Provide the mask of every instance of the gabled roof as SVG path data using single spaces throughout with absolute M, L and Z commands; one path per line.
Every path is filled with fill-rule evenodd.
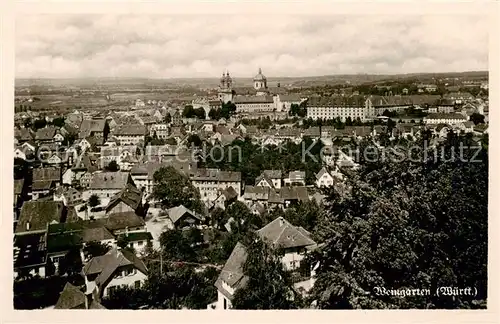
M 373 95 L 369 97 L 369 98 L 372 103 L 373 107 L 391 107 L 404 106 L 408 106 L 412 105 L 412 103 L 411 99 L 407 96 L 381 96 Z
M 257 233 L 264 241 L 269 242 L 276 246 L 283 248 L 288 248 L 308 246 L 317 244 L 310 237 L 310 233 L 303 228 L 294 226 L 281 216 L 276 219 L 257 231 Z
M 105 127 L 106 121 L 105 119 L 85 119 L 87 120 L 82 120 L 79 131 L 85 137 L 89 136 L 93 133 L 98 132 L 103 132 Z
M 152 234 L 149 232 L 131 232 L 127 234 L 122 234 L 118 236 L 118 240 L 119 239 L 123 237 L 127 237 L 125 238 L 130 242 L 145 241 L 149 241 L 153 239 Z
M 105 285 L 119 267 L 133 265 L 138 270 L 147 275 L 147 269 L 144 263 L 132 253 L 126 250 L 118 250 L 114 248 L 104 255 L 92 258 L 83 268 L 83 273 L 86 275 L 96 274 L 98 275 L 95 281 L 98 286 L 102 286 Z
M 14 133 L 14 137 L 19 140 L 22 141 L 29 141 L 34 139 L 34 135 L 30 129 L 26 128 L 22 128 L 20 129 L 15 129 Z
M 280 94 L 279 97 L 280 101 L 283 102 L 300 102 L 301 100 L 301 96 L 297 94 Z
M 127 185 L 130 174 L 126 172 L 122 172 L 118 171 L 119 172 L 106 172 L 94 173 L 92 176 L 92 178 L 89 189 L 123 189 Z
M 80 229 L 72 231 L 70 229 L 61 232 L 55 231 L 49 225 L 49 229 L 47 235 L 47 253 L 59 253 L 71 250 L 73 248 L 77 247 L 81 247 L 83 243 Z
M 143 219 L 134 212 L 122 212 L 120 213 L 116 213 L 110 214 L 108 218 L 106 219 L 105 224 L 106 228 L 112 231 L 129 228 L 144 226 L 145 224 Z
M 137 210 L 137 209 L 140 204 L 142 200 L 142 192 L 134 186 L 132 184 L 128 183 L 122 190 L 113 197 L 111 199 L 109 203 L 106 208 L 106 211 L 108 211 L 121 201 L 130 206 L 133 210 Z
M 263 96 L 249 96 L 237 95 L 239 96 L 235 96 L 234 101 L 235 104 L 249 104 L 268 103 L 273 103 L 273 98 L 274 97 L 265 95 Z
M 215 284 L 219 291 L 220 291 L 227 297 L 231 299 L 232 298 L 232 294 L 226 291 L 223 287 L 222 282 L 226 283 L 235 290 L 244 286 L 248 280 L 248 277 L 245 276 L 243 272 L 243 267 L 247 259 L 248 255 L 245 246 L 238 241 L 231 254 L 225 264 Z
M 319 97 L 313 97 L 309 99 L 308 103 L 308 107 L 360 107 L 360 108 L 365 106 L 365 97 L 361 96 L 344 96 L 336 95 L 329 97 L 325 96 Z
M 457 113 L 433 113 L 435 114 L 430 114 L 425 118 L 430 119 L 461 119 L 465 120 L 467 118 L 461 114 Z
M 33 182 L 38 181 L 60 181 L 61 172 L 61 168 L 35 168 L 37 169 L 33 169 Z
M 50 201 L 28 201 L 23 204 L 15 233 L 38 231 L 46 230 L 48 223 L 55 222 L 60 223 L 63 215 L 63 210 L 64 206 L 62 202 Z M 29 223 L 29 230 L 27 230 L 27 223 Z
M 235 198 L 239 195 L 238 194 L 235 189 L 231 186 L 222 191 L 222 194 L 225 196 L 226 200 L 230 200 Z
M 220 181 L 241 182 L 241 172 L 228 171 L 224 171 L 217 169 L 198 169 L 192 176 L 191 180 L 204 181 L 202 180 L 213 181 Z
M 35 134 L 35 140 L 52 140 L 55 135 L 58 129 L 52 126 L 50 126 L 40 129 L 38 129 Z
M 87 243 L 93 241 L 97 242 L 105 240 L 111 240 L 115 238 L 114 236 L 106 227 L 102 226 L 102 227 L 87 228 L 83 229 L 82 234 L 82 239 L 84 243 Z
M 325 174 L 331 175 L 329 176 L 332 177 L 332 176 L 329 171 L 325 168 L 327 167 L 322 167 L 322 168 L 316 175 L 316 179 L 318 180 Z
M 35 265 L 45 264 L 47 255 L 46 246 L 45 233 L 39 233 L 34 233 L 19 235 L 15 235 L 14 240 L 14 254 L 13 258 L 14 264 L 14 268 L 20 268 L 27 267 Z
M 117 136 L 123 135 L 126 136 L 142 136 L 146 135 L 147 131 L 146 127 L 142 125 L 138 124 L 139 125 L 123 125 L 116 130 L 114 131 L 114 135 Z
M 168 215 L 174 224 L 178 222 L 186 213 L 195 218 L 201 221 L 202 219 L 200 215 L 199 215 L 195 212 L 189 209 L 182 205 L 168 209 Z

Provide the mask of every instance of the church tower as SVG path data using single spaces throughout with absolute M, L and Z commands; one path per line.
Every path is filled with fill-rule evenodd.
M 229 72 L 227 72 L 222 74 L 218 91 L 218 98 L 221 102 L 226 103 L 231 101 L 232 103 L 233 99 L 232 78 L 230 77 Z
M 257 95 L 264 95 L 268 94 L 267 81 L 266 77 L 262 74 L 262 71 L 260 67 L 259 70 L 258 74 L 254 77 L 253 81 L 254 89 L 257 91 Z

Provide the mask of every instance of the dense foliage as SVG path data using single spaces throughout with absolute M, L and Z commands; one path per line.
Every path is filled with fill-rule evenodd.
M 107 253 L 110 249 L 110 245 L 101 243 L 102 242 L 96 241 L 93 241 L 86 243 L 83 249 L 83 253 L 87 259 L 90 259 L 94 257 L 101 256 Z
M 224 146 L 223 150 L 212 150 L 210 145 L 207 146 L 206 152 L 211 153 L 201 159 L 200 163 L 200 167 L 214 168 L 231 171 L 237 171 L 242 173 L 242 181 L 246 184 L 252 185 L 263 170 L 281 170 L 286 177 L 290 171 L 301 170 L 306 172 L 306 183 L 311 184 L 314 182 L 315 174 L 321 169 L 322 165 L 320 154 L 322 146 L 322 142 L 314 142 L 310 138 L 306 138 L 299 144 L 288 141 L 279 146 L 272 145 L 264 147 L 253 143 L 248 137 L 244 140 L 235 140 L 231 144 Z M 304 151 L 310 152 L 310 155 L 305 153 L 303 156 Z
M 219 272 L 216 269 L 209 267 L 200 272 L 195 271 L 195 268 L 190 266 L 183 266 L 179 268 L 165 267 L 163 273 L 152 271 L 147 280 L 144 286 L 139 289 L 123 288 L 119 288 L 114 291 L 112 295 L 102 300 L 102 305 L 109 309 L 181 309 L 185 308 L 190 309 L 206 309 L 208 303 L 216 299 L 217 293 L 214 284 Z
M 119 167 L 117 162 L 115 161 L 117 160 L 111 160 L 108 165 L 106 165 L 104 169 L 107 170 L 105 171 L 114 172 L 119 171 Z
M 202 107 L 194 109 L 192 105 L 186 105 L 184 109 L 183 108 L 182 116 L 186 118 L 192 118 L 205 119 L 206 115 L 205 111 Z
M 460 160 L 459 151 L 460 143 L 473 144 L 470 137 L 458 136 L 451 133 L 445 143 L 440 146 L 437 154 L 422 149 L 412 151 L 412 158 L 400 162 L 367 161 L 360 173 L 347 180 L 351 190 L 348 195 L 342 196 L 333 191 L 329 192 L 328 211 L 318 224 L 315 235 L 324 245 L 315 257 L 320 263 L 317 280 L 313 293 L 319 308 L 473 308 L 484 307 L 487 291 L 488 159 L 487 150 L 483 148 L 474 158 L 477 149 L 464 149 Z M 430 289 L 430 296 L 407 296 L 379 295 L 376 287 L 388 289 Z M 476 288 L 478 296 L 436 296 L 436 290 L 440 287 Z M 456 156 L 452 160 L 453 150 Z
M 45 278 L 35 277 L 20 281 L 14 281 L 14 309 L 40 309 L 55 305 L 67 281 L 74 285 L 79 286 L 85 284 L 83 277 L 79 274 L 76 275 L 63 277 L 59 276 L 53 276 Z
M 100 200 L 98 196 L 96 194 L 92 194 L 89 198 L 88 205 L 91 207 L 95 207 L 99 205 L 100 204 Z
M 179 173 L 176 169 L 171 166 L 163 167 L 154 173 L 154 182 L 155 184 L 153 193 L 153 197 L 162 203 L 164 208 L 170 208 L 182 205 L 196 212 L 203 213 L 204 209 L 201 201 L 199 191 L 194 187 L 189 179 L 186 175 Z
M 248 280 L 244 287 L 236 290 L 232 302 L 234 309 L 298 309 L 301 305 L 301 299 L 293 290 L 290 275 L 284 268 L 281 259 L 281 255 L 280 251 L 273 248 L 258 238 L 254 237 L 245 241 L 244 245 L 248 255 L 245 263 L 243 267 L 243 273 L 247 276 Z

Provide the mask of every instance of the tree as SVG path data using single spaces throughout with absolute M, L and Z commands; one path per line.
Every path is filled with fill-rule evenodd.
M 98 206 L 100 204 L 100 200 L 98 196 L 96 194 L 92 194 L 89 198 L 88 204 L 91 208 L 94 207 Z
M 53 125 L 57 127 L 63 127 L 65 124 L 65 118 L 63 117 L 57 117 L 59 118 L 55 118 L 52 122 Z
M 196 261 L 197 256 L 194 248 L 191 244 L 190 240 L 183 234 L 183 230 L 177 229 L 172 229 L 161 233 L 160 238 L 160 243 L 162 247 L 162 252 L 165 260 L 178 261 Z
M 111 160 L 109 164 L 105 166 L 105 170 L 107 171 L 114 172 L 119 171 L 119 167 L 116 161 L 115 160 Z
M 43 128 L 47 125 L 45 118 L 39 118 L 41 119 L 36 119 L 33 124 L 34 129 L 37 130 Z
M 202 233 L 199 228 L 193 227 L 192 227 L 182 232 L 184 233 L 183 234 L 187 243 L 191 246 L 197 246 L 203 244 L 204 241 Z
M 462 142 L 468 147 L 473 143 L 468 137 L 450 134 L 446 141 L 438 150 L 441 154 L 435 157 L 430 150 L 425 154 L 424 147 L 419 151 L 412 150 L 410 157 L 401 162 L 367 161 L 358 173 L 348 179 L 350 190 L 347 196 L 342 197 L 334 191 L 329 194 L 327 210 L 313 234 L 324 244 L 314 257 L 319 263 L 316 282 L 312 292 L 319 308 L 355 309 L 368 308 L 479 308 L 487 297 L 486 284 L 487 280 L 488 174 L 488 153 L 484 148 L 476 158 L 481 162 L 470 163 L 474 149 L 465 149 L 461 160 L 455 155 Z M 437 288 L 444 286 L 477 287 L 478 296 L 457 296 L 450 298 L 434 295 Z M 430 294 L 409 298 L 380 294 L 376 287 L 388 289 L 429 289 Z
M 473 113 L 470 117 L 470 121 L 471 121 L 476 125 L 480 124 L 484 124 L 485 118 L 485 116 L 478 113 Z
M 66 274 L 70 276 L 79 274 L 81 271 L 83 266 L 80 254 L 80 249 L 77 245 L 68 251 L 64 257 L 60 260 L 58 270 L 60 276 Z
M 128 248 L 129 246 L 130 241 L 127 235 L 122 235 L 118 238 L 117 242 L 117 246 L 123 249 Z
M 72 145 L 78 137 L 78 135 L 72 132 L 69 132 L 65 137 L 63 142 L 63 145 L 68 146 L 68 147 Z
M 194 116 L 196 116 L 198 118 L 203 120 L 206 119 L 206 113 L 204 109 L 205 108 L 199 107 L 201 108 L 194 109 Z
M 299 105 L 294 103 L 295 104 L 291 104 L 289 114 L 291 116 L 298 116 L 300 113 L 300 109 Z
M 183 205 L 188 208 L 199 213 L 204 213 L 204 209 L 200 199 L 200 195 L 198 189 L 194 187 L 189 179 L 186 175 L 179 173 L 176 169 L 171 166 L 161 168 L 155 172 L 153 177 L 155 185 L 153 191 L 153 197 L 162 203 L 164 208 L 169 208 Z
M 24 119 L 24 127 L 27 128 L 27 129 L 32 127 L 32 120 L 31 118 L 28 118 Z
M 110 132 L 110 127 L 108 122 L 106 119 L 103 130 L 103 134 L 104 140 L 107 140 L 108 138 L 108 136 Z
M 244 203 L 240 201 L 236 201 L 227 208 L 225 212 L 227 219 L 233 218 L 235 220 L 231 224 L 231 231 L 234 232 L 242 233 L 246 232 L 251 229 L 256 230 L 260 228 L 264 225 L 259 217 L 253 214 L 250 210 Z
M 110 246 L 108 244 L 104 244 L 98 241 L 92 241 L 87 243 L 83 249 L 84 255 L 88 257 L 90 259 L 94 257 L 101 256 L 105 254 L 110 250 Z
M 285 212 L 283 217 L 289 221 L 293 225 L 302 227 L 308 231 L 312 231 L 316 226 L 318 220 L 320 219 L 322 211 L 320 207 L 316 202 L 312 201 L 305 202 L 301 202 L 291 208 L 287 208 Z M 276 215 L 270 214 L 271 218 L 270 221 L 282 215 Z
M 211 108 L 208 115 L 210 119 L 215 120 L 219 120 L 221 117 L 221 109 L 217 109 Z
M 220 113 L 220 116 L 226 119 L 229 119 L 231 115 L 235 113 L 236 111 L 236 106 L 235 104 L 231 102 L 226 102 L 228 103 L 223 103 L 222 106 Z
M 202 143 L 202 141 L 198 135 L 196 134 L 192 134 L 187 138 L 187 142 L 188 146 L 201 147 Z
M 195 116 L 195 111 L 192 105 L 186 105 L 183 110 L 182 115 L 183 117 L 187 118 L 191 118 Z
M 164 118 L 164 123 L 168 124 L 172 121 L 172 117 L 171 117 L 170 113 L 166 113 L 165 117 Z
M 243 273 L 248 279 L 244 287 L 239 288 L 235 291 L 232 303 L 234 309 L 295 309 L 301 307 L 299 296 L 295 296 L 292 287 L 292 283 L 289 274 L 284 268 L 281 259 L 281 253 L 277 250 L 273 249 L 261 240 L 255 237 L 251 237 L 244 245 L 247 253 L 247 257 L 243 267 Z

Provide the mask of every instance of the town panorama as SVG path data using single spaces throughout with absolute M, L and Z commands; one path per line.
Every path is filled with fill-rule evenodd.
M 485 20 L 474 17 L 363 17 L 290 17 L 262 20 L 249 17 L 191 17 L 96 15 L 28 15 L 16 22 L 16 72 L 14 104 L 13 214 L 13 304 L 15 309 L 62 309 L 203 310 L 204 314 L 234 310 L 345 309 L 487 309 L 489 85 Z

